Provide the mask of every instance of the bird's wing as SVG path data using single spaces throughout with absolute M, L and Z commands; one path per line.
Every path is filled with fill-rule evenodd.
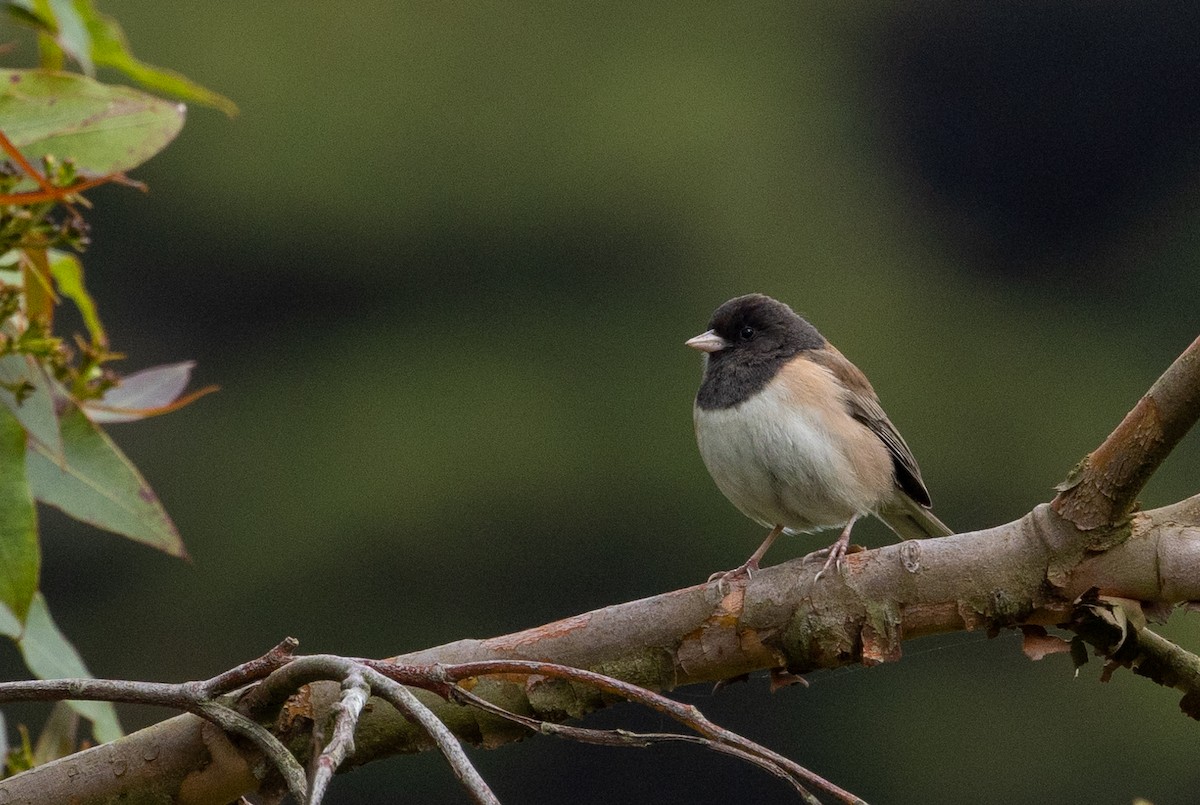
M 931 507 L 930 496 L 921 476 L 920 469 L 908 445 L 884 412 L 870 383 L 863 373 L 830 344 L 826 344 L 825 348 L 810 353 L 814 361 L 826 367 L 847 389 L 846 404 L 851 415 L 870 429 L 885 445 L 893 459 L 897 485 L 915 501 L 923 507 Z

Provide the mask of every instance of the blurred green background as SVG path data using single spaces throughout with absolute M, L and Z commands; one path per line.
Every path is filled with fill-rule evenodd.
M 695 450 L 690 416 L 700 359 L 682 346 L 726 297 L 758 290 L 791 302 L 868 374 L 920 461 L 941 518 L 962 531 L 1007 522 L 1042 500 L 1200 330 L 1196 260 L 1200 247 L 1200 7 L 1183 4 L 769 3 L 748 5 L 377 2 L 290 5 L 224 0 L 195 4 L 104 1 L 144 60 L 176 69 L 236 99 L 243 113 L 234 121 L 195 107 L 178 142 L 136 173 L 152 190 L 98 189 L 87 276 L 127 370 L 195 357 L 198 381 L 224 389 L 177 414 L 111 431 L 155 486 L 185 536 L 191 565 L 45 513 L 45 588 L 54 614 L 99 676 L 160 680 L 208 677 L 294 634 L 304 650 L 383 657 L 465 637 L 486 637 L 690 584 L 742 561 L 763 537 L 714 488 Z M 1196 801 L 1195 725 L 1179 714 L 1176 695 L 1123 672 L 1102 686 L 1094 661 L 1075 680 L 1066 657 L 1027 662 L 1014 635 L 960 635 L 908 644 L 903 663 L 812 675 L 812 687 L 770 694 L 762 677 L 713 695 L 706 687 L 678 693 L 719 722 L 782 752 L 875 803 Z M 768 775 L 691 747 L 624 752 L 539 739 L 473 756 L 504 802 L 790 802 L 788 788 Z M 441 760 L 427 756 L 377 763 L 338 779 L 330 803 L 467 801 Z M 1200 440 L 1193 434 L 1155 477 L 1142 502 L 1159 506 L 1195 492 Z M 658 729 L 659 719 L 619 707 L 594 723 Z M 33 62 L 30 37 L 7 27 L 7 66 Z M 1197 616 L 1176 615 L 1166 633 L 1200 648 Z M 780 541 L 772 563 L 826 544 L 822 537 Z M 854 533 L 870 545 L 893 539 L 875 522 Z M 156 711 L 123 711 L 131 728 L 161 717 Z M 4 674 L 23 673 L 13 651 L 3 647 Z

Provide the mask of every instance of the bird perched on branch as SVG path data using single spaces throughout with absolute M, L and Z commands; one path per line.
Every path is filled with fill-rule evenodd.
M 930 497 L 913 454 L 886 414 L 866 376 L 789 306 L 763 294 L 752 294 L 728 300 L 714 311 L 707 331 L 688 340 L 686 345 L 705 353 L 704 375 L 693 408 L 699 452 L 719 489 L 744 514 L 770 530 L 760 547 L 739 568 L 712 576 L 730 579 L 752 573 L 779 534 L 842 528 L 839 538 L 828 548 L 828 558 L 818 577 L 846 555 L 854 522 L 868 513 L 877 516 L 904 540 L 947 535 L 954 533 L 932 514 Z

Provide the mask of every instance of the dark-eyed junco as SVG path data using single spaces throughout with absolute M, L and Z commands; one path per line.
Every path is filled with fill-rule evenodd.
M 929 511 L 931 500 L 911 451 L 885 413 L 867 377 L 790 307 L 766 295 L 752 294 L 728 300 L 713 313 L 708 330 L 685 343 L 705 353 L 705 370 L 693 410 L 700 455 L 720 490 L 744 514 L 771 530 L 762 544 L 741 567 L 717 576 L 729 578 L 755 571 L 766 551 L 782 532 L 809 532 L 838 527 L 842 529 L 821 572 L 838 562 L 847 551 L 852 525 L 861 516 L 873 513 L 903 539 L 949 535 L 953 532 Z

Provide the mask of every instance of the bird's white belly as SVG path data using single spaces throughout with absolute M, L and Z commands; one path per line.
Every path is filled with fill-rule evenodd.
M 810 407 L 798 408 L 786 397 L 786 390 L 770 385 L 744 402 L 731 408 L 707 410 L 696 408 L 694 413 L 700 454 L 718 487 L 742 513 L 768 528 L 780 523 L 792 531 L 812 531 L 844 525 L 852 516 L 873 511 L 880 501 L 867 487 L 846 451 L 838 447 L 846 438 L 834 439 L 830 429 L 830 412 Z

